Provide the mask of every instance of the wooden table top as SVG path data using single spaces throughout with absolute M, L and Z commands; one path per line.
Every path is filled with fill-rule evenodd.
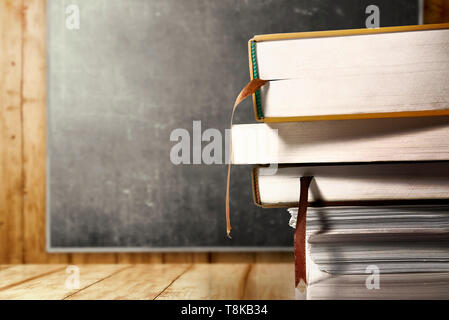
M 75 299 L 143 299 L 147 300 L 160 299 L 294 299 L 294 264 L 281 263 L 275 264 L 228 264 L 147 264 L 143 265 L 111 264 L 102 264 L 78 265 L 74 268 L 67 265 L 0 265 L 0 300 L 15 299 L 48 299 L 52 300 Z M 80 281 L 76 282 L 78 270 Z

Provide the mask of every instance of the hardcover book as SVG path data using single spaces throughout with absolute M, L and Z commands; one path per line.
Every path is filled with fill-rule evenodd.
M 276 163 L 285 164 L 370 162 L 403 161 L 420 161 L 449 160 L 449 117 L 430 117 L 391 119 L 375 119 L 278 123 L 242 124 L 232 126 L 232 164 L 261 164 Z
M 297 206 L 300 193 L 299 178 L 303 176 L 314 176 L 308 197 L 309 203 L 334 202 L 376 201 L 391 202 L 397 200 L 407 200 L 414 201 L 422 199 L 431 200 L 440 200 L 449 199 L 449 162 L 430 162 L 428 163 L 405 163 L 371 164 L 331 165 L 317 166 L 301 166 L 295 165 L 279 167 L 274 175 L 271 169 L 263 166 L 256 166 L 253 170 L 253 192 L 255 205 L 266 207 L 286 207 Z
M 449 24 L 411 26 L 380 28 L 262 35 L 256 36 L 249 41 L 249 59 L 251 79 L 262 79 L 270 81 L 253 94 L 254 111 L 257 121 L 273 122 L 347 119 L 449 115 Z

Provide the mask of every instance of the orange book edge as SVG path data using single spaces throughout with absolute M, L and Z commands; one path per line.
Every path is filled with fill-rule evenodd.
M 434 205 L 449 204 L 449 199 L 443 198 L 438 198 L 430 199 L 422 198 L 420 199 L 381 199 L 363 200 L 355 199 L 340 201 L 313 201 L 309 202 L 309 207 L 348 206 L 367 206 L 365 205 L 374 206 L 397 205 Z M 294 201 L 290 202 L 282 202 L 270 204 L 263 204 L 260 195 L 258 177 L 258 173 L 260 168 L 266 167 L 266 165 L 255 165 L 252 170 L 251 178 L 252 184 L 253 201 L 256 206 L 267 209 L 274 208 L 289 208 L 298 206 L 298 202 Z M 282 167 L 289 166 L 291 165 L 282 165 Z M 298 189 L 299 187 L 299 177 L 298 179 Z

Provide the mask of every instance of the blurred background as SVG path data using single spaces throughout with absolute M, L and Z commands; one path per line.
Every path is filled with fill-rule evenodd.
M 292 231 L 288 226 L 288 213 L 282 209 L 261 209 L 252 204 L 250 166 L 233 167 L 231 194 L 233 240 L 225 237 L 224 204 L 226 167 L 222 165 L 175 165 L 170 162 L 169 152 L 175 143 L 170 141 L 170 132 L 183 127 L 192 135 L 193 121 L 201 121 L 202 131 L 214 127 L 224 134 L 235 97 L 248 80 L 247 42 L 254 34 L 309 31 L 365 27 L 366 7 L 373 3 L 380 8 L 381 26 L 449 22 L 449 1 L 346 1 L 282 1 L 234 0 L 222 1 L 180 0 L 90 1 L 22 1 L 0 1 L 0 98 L 0 263 L 42 263 L 209 262 L 269 262 L 292 261 Z M 74 4 L 80 8 L 80 29 L 66 29 L 66 7 Z M 251 105 L 248 100 L 237 112 L 236 123 L 254 122 Z

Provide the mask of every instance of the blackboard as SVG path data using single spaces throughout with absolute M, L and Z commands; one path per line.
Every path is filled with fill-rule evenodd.
M 201 133 L 211 127 L 223 133 L 228 126 L 231 108 L 236 95 L 248 81 L 247 40 L 257 34 L 365 27 L 366 7 L 372 4 L 379 6 L 381 26 L 415 24 L 419 23 L 419 1 L 287 0 L 51 0 L 47 2 L 48 100 L 47 238 L 49 251 L 120 250 L 140 251 L 153 250 L 291 250 L 292 231 L 288 225 L 289 216 L 285 209 L 262 209 L 253 205 L 249 166 L 234 167 L 232 172 L 231 201 L 233 237 L 230 241 L 225 234 L 224 198 L 225 194 L 226 166 L 201 164 L 175 165 L 170 160 L 170 150 L 177 143 L 169 140 L 174 129 L 185 129 L 193 136 L 193 121 L 201 121 Z M 235 123 L 254 122 L 250 101 L 240 106 Z

